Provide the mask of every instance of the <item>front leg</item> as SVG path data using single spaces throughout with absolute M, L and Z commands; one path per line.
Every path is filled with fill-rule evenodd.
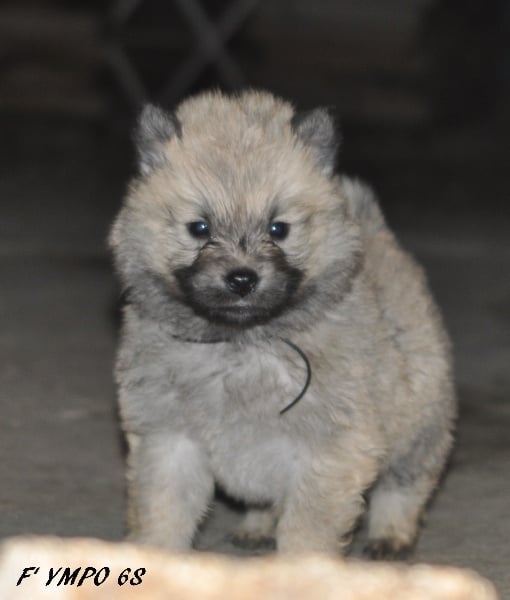
M 327 449 L 308 464 L 296 481 L 284 503 L 281 517 L 277 527 L 277 548 L 279 552 L 289 553 L 304 552 L 342 552 L 350 541 L 350 535 L 364 507 L 363 494 L 377 477 L 378 467 L 377 453 L 369 451 L 355 455 L 352 449 L 335 447 Z
M 214 480 L 205 454 L 199 446 L 182 434 L 159 432 L 141 437 L 131 434 L 127 436 L 130 449 L 128 461 L 128 517 L 129 539 L 133 541 L 162 547 L 175 551 L 185 551 L 189 550 L 198 525 L 205 515 L 214 491 Z

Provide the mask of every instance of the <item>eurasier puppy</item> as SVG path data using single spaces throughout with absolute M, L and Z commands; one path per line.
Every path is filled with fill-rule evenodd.
M 266 93 L 252 91 L 233 97 L 210 92 L 183 102 L 173 115 L 148 105 L 139 119 L 137 138 L 140 173 L 132 185 L 109 238 L 127 298 L 117 370 L 122 421 L 128 439 L 129 523 L 131 539 L 180 551 L 188 550 L 218 483 L 228 494 L 252 506 L 236 536 L 245 542 L 274 535 L 279 552 L 334 551 L 344 548 L 368 497 L 368 554 L 376 557 L 397 555 L 413 546 L 423 508 L 437 483 L 451 445 L 455 408 L 448 340 L 420 267 L 402 250 L 385 223 L 375 198 L 365 186 L 334 174 L 336 143 L 334 124 L 325 109 L 296 114 L 290 104 Z

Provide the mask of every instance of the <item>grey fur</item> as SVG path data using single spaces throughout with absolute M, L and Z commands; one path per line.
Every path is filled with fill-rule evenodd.
M 135 139 L 139 160 L 139 164 L 142 174 L 146 175 L 155 168 L 164 164 L 164 148 L 166 143 L 175 135 L 180 136 L 182 133 L 180 124 L 177 118 L 171 113 L 167 113 L 157 106 L 147 104 L 140 114 L 135 135 Z
M 359 182 L 333 175 L 310 149 L 316 132 L 323 139 L 323 112 L 297 126 L 291 105 L 266 93 L 250 91 L 236 98 L 208 93 L 183 102 L 176 113 L 183 135 L 160 136 L 159 156 L 132 186 L 109 237 L 121 280 L 128 293 L 116 372 L 122 421 L 130 448 L 128 464 L 130 534 L 133 540 L 188 551 L 197 527 L 211 501 L 215 482 L 235 497 L 269 509 L 250 511 L 236 538 L 246 540 L 275 534 L 280 552 L 342 550 L 348 534 L 363 511 L 365 495 L 370 491 L 369 534 L 374 555 L 388 548 L 397 555 L 414 542 L 421 513 L 440 476 L 452 442 L 455 406 L 448 339 L 420 268 L 400 247 L 388 228 L 372 192 Z M 256 271 L 258 283 L 251 293 L 240 296 L 227 289 L 225 277 L 236 268 Z M 304 361 L 282 338 L 301 347 L 311 363 L 312 379 L 304 397 L 284 415 L 279 412 L 300 393 L 307 375 Z M 206 219 L 211 237 L 198 239 L 189 234 L 188 223 Z M 270 224 L 278 220 L 291 225 L 284 240 L 270 238 Z M 150 111 L 143 130 L 159 130 L 166 117 Z
M 339 142 L 338 136 L 333 118 L 326 108 L 318 108 L 311 111 L 299 112 L 294 115 L 291 122 L 294 130 L 299 138 L 312 149 L 318 164 L 322 167 L 327 174 L 331 174 L 334 170 L 337 150 L 338 150 Z

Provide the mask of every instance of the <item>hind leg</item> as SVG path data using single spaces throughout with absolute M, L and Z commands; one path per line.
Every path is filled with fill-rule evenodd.
M 365 553 L 372 558 L 383 559 L 406 558 L 412 551 L 416 541 L 421 516 L 428 500 L 436 487 L 451 445 L 451 434 L 447 431 L 440 431 L 435 428 L 430 428 L 414 441 L 408 452 L 393 460 L 371 493 L 368 526 L 369 541 Z
M 420 517 L 426 502 L 432 492 L 435 482 L 425 480 L 414 486 L 400 484 L 393 480 L 388 474 L 377 485 L 371 494 L 369 516 L 369 541 L 364 553 L 373 559 L 405 559 L 412 551 L 416 540 Z

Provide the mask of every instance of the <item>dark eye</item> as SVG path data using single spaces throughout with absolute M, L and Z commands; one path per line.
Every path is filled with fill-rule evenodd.
M 282 222 L 273 222 L 270 226 L 270 230 L 269 232 L 272 238 L 276 240 L 282 240 L 286 238 L 289 232 L 290 226 L 288 223 Z
M 209 226 L 207 222 L 203 221 L 196 221 L 188 224 L 187 227 L 190 234 L 191 235 L 196 238 L 205 238 L 209 237 Z

